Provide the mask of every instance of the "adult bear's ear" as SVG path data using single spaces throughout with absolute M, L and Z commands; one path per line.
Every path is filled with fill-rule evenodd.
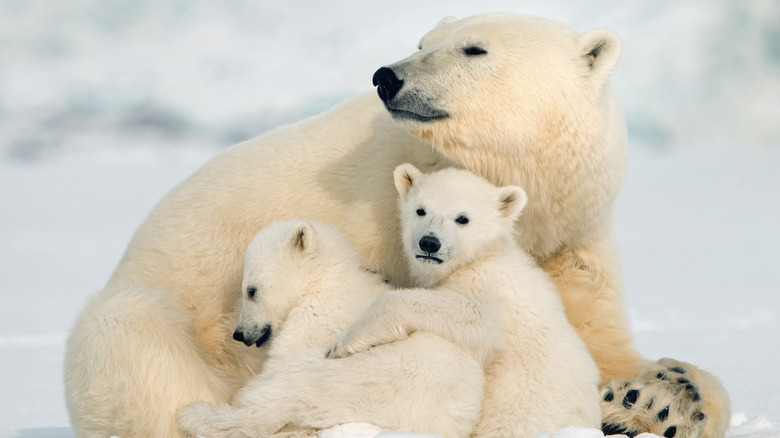
M 615 69 L 621 53 L 622 45 L 620 38 L 614 31 L 607 29 L 596 29 L 583 33 L 580 37 L 580 54 L 585 64 L 590 70 L 590 76 L 595 78 L 600 83 L 605 82 Z
M 434 28 L 435 29 L 436 29 L 444 25 L 450 24 L 458 20 L 457 19 L 457 18 L 453 16 L 447 16 L 442 19 L 438 22 Z M 423 45 L 423 41 L 428 37 L 428 34 L 425 34 L 420 40 L 417 47 L 418 49 L 422 49 Z
M 300 251 L 309 251 L 313 246 L 315 242 L 315 232 L 313 227 L 308 222 L 302 221 L 296 224 L 293 228 L 290 242 L 292 247 Z
M 409 163 L 405 163 L 396 167 L 394 171 L 394 180 L 395 186 L 402 200 L 405 200 L 410 189 L 423 173 L 413 165 Z
M 499 210 L 504 217 L 510 218 L 513 220 L 517 219 L 527 203 L 527 196 L 525 191 L 518 186 L 503 186 L 498 189 Z

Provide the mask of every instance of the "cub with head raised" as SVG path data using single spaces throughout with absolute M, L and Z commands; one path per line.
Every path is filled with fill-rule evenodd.
M 412 274 L 426 289 L 399 290 L 383 295 L 367 311 L 329 350 L 330 357 L 345 357 L 425 331 L 436 334 L 455 343 L 482 360 L 486 372 L 485 395 L 481 416 L 473 436 L 526 437 L 572 425 L 599 427 L 601 418 L 598 389 L 599 373 L 584 343 L 567 320 L 561 300 L 553 283 L 541 268 L 516 244 L 514 223 L 526 202 L 525 191 L 515 186 L 496 187 L 486 180 L 464 170 L 446 169 L 426 175 L 410 164 L 397 167 L 395 182 L 401 196 L 401 218 L 404 252 L 418 262 L 409 264 Z

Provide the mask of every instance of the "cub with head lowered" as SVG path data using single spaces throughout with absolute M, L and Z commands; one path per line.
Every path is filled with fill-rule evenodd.
M 546 274 L 516 242 L 513 224 L 526 202 L 526 193 L 516 186 L 496 187 L 483 178 L 463 170 L 448 169 L 425 175 L 409 163 L 395 170 L 395 183 L 401 197 L 401 221 L 404 250 L 410 261 L 410 271 L 422 289 L 397 290 L 383 295 L 331 347 L 327 355 L 335 358 L 354 357 L 423 332 L 433 333 L 469 351 L 485 365 L 485 396 L 479 420 L 473 434 L 478 437 L 529 437 L 545 430 L 550 432 L 569 425 L 599 427 L 601 420 L 598 389 L 599 373 L 584 343 L 568 321 L 555 286 Z

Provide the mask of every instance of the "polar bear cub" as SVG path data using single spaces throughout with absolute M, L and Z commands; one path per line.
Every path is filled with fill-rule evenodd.
M 249 381 L 236 395 L 231 406 L 214 406 L 203 401 L 180 408 L 178 415 L 179 428 L 190 436 L 221 437 L 261 437 L 273 434 L 286 426 L 321 429 L 345 423 L 369 423 L 387 430 L 411 432 L 435 432 L 447 437 L 468 437 L 478 419 L 483 395 L 484 374 L 482 365 L 466 351 L 434 334 L 422 332 L 409 336 L 405 341 L 380 346 L 342 360 L 333 360 L 325 358 L 326 348 L 378 298 L 392 289 L 379 275 L 362 267 L 361 258 L 333 228 L 317 222 L 290 221 L 275 223 L 261 231 L 248 247 L 245 258 L 241 313 L 233 337 L 249 346 L 270 346 L 263 372 Z
M 601 420 L 598 389 L 599 372 L 585 345 L 567 319 L 557 290 L 543 270 L 512 239 L 513 223 L 526 200 L 523 190 L 510 186 L 497 188 L 482 178 L 463 170 L 447 169 L 424 175 L 411 164 L 396 168 L 395 181 L 401 197 L 401 218 L 404 252 L 412 260 L 411 271 L 419 286 L 430 289 L 399 290 L 381 296 L 352 327 L 339 337 L 329 351 L 330 357 L 345 357 L 424 332 L 434 333 L 453 342 L 486 362 L 485 396 L 481 415 L 473 434 L 477 437 L 532 437 L 542 430 L 550 432 L 569 425 L 599 427 Z M 496 323 L 501 335 L 496 339 Z

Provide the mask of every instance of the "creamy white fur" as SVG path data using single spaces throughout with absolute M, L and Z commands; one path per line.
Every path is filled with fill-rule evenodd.
M 517 242 L 550 274 L 559 289 L 568 316 L 598 363 L 603 379 L 634 377 L 649 363 L 634 350 L 623 303 L 620 271 L 612 231 L 612 208 L 625 172 L 626 134 L 622 113 L 608 81 L 620 54 L 620 40 L 607 29 L 580 33 L 546 19 L 508 14 L 492 14 L 460 20 L 446 20 L 421 39 L 421 50 L 391 66 L 405 82 L 398 95 L 448 112 L 449 118 L 425 122 L 396 116 L 395 121 L 374 92 L 360 96 L 321 115 L 275 131 L 226 150 L 164 197 L 138 229 L 106 287 L 86 304 L 69 336 L 65 361 L 65 391 L 71 422 L 78 436 L 177 436 L 175 413 L 180 406 L 199 400 L 225 404 L 263 364 L 263 352 L 233 341 L 244 249 L 259 230 L 275 221 L 303 216 L 334 225 L 359 252 L 367 263 L 399 285 L 411 286 L 409 273 L 402 259 L 392 169 L 407 161 L 426 171 L 452 166 L 463 167 L 488 178 L 494 185 L 521 185 L 529 194 L 529 203 L 517 224 Z M 722 435 L 729 417 L 721 402 L 728 399 L 715 379 L 702 393 L 718 404 L 707 412 L 710 436 Z M 479 43 L 487 54 L 467 57 L 463 48 Z

